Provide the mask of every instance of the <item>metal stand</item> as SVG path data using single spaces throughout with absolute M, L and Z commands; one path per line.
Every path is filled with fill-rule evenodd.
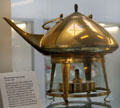
M 105 61 L 103 56 L 102 61 L 102 65 L 104 77 L 106 88 L 109 92 L 110 90 L 108 84 L 107 73 L 106 72 L 105 65 Z M 105 102 L 110 102 L 110 101 L 106 99 L 109 97 L 109 93 L 104 99 Z
M 66 64 L 62 64 L 62 68 L 63 82 L 63 97 L 66 104 L 68 106 L 69 103 L 68 102 L 69 88 L 69 79 L 70 69 L 70 65 L 71 67 L 70 63 L 64 63 Z
M 53 84 L 55 71 L 56 64 L 52 64 L 51 76 L 50 85 L 50 91 L 52 91 Z

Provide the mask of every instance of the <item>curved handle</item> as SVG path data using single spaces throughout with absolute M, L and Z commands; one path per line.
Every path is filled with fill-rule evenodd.
M 59 22 L 62 18 L 63 20 L 63 14 L 60 14 L 60 17 L 54 19 L 49 21 L 45 22 L 42 26 L 43 29 L 48 30 L 51 28 L 47 26 L 46 25 L 53 22 L 54 22 L 58 20 Z

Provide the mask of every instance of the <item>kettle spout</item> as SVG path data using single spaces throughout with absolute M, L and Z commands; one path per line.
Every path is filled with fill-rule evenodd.
M 17 28 L 16 24 L 9 19 L 4 17 L 4 19 L 16 32 L 26 41 L 30 44 L 36 49 L 40 52 L 43 53 L 44 53 L 43 49 L 40 47 L 40 43 L 44 35 L 42 34 L 31 34 L 24 31 L 18 27 Z

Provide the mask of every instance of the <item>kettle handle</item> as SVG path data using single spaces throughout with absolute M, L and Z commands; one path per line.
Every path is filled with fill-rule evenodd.
M 60 17 L 53 19 L 44 23 L 42 26 L 43 29 L 48 30 L 51 28 L 47 26 L 46 25 L 48 24 L 58 20 L 59 22 L 62 18 L 63 20 L 63 14 L 60 14 Z

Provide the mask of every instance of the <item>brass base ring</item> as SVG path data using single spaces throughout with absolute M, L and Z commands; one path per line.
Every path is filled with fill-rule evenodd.
M 108 90 L 104 88 L 95 88 L 97 89 L 93 92 L 87 93 L 88 92 L 82 93 L 71 93 L 67 96 L 70 98 L 74 98 L 83 97 L 92 97 L 105 96 L 110 94 L 111 93 L 110 90 Z M 58 93 L 57 90 L 52 90 L 54 91 L 49 91 L 51 92 L 47 91 L 47 95 L 49 96 L 58 97 L 63 97 L 63 93 L 58 92 L 60 93 Z

